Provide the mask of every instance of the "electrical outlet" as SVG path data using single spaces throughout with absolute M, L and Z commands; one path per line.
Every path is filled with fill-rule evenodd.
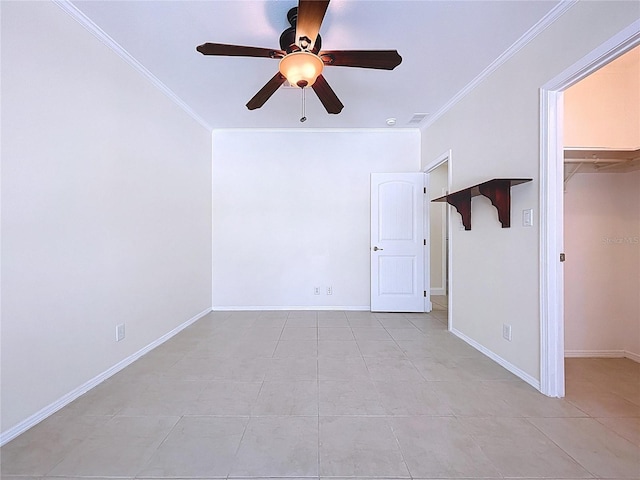
M 314 295 L 320 295 L 321 291 L 320 293 L 320 287 L 316 286 L 315 288 L 314 286 Z
M 125 337 L 125 325 L 124 323 L 116 326 L 116 341 L 120 341 L 124 339 Z
M 326 294 L 328 295 L 332 295 L 332 287 L 330 286 L 329 285 L 326 289 Z
M 503 324 L 502 334 L 504 339 L 508 341 L 512 341 L 512 330 L 511 325 L 507 324 Z

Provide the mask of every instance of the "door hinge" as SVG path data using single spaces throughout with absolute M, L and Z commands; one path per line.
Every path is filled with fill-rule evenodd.
M 424 239 L 424 243 L 423 243 L 426 247 L 427 244 L 426 239 Z
M 423 190 L 424 194 L 428 193 L 427 192 L 427 188 L 425 186 Z
M 565 254 L 566 253 L 560 253 L 560 262 L 565 262 L 566 257 Z
M 426 290 L 425 292 L 424 290 L 423 295 L 426 299 L 427 294 Z

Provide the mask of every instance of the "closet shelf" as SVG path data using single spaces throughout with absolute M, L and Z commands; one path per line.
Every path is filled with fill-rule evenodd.
M 432 202 L 446 202 L 455 207 L 462 217 L 462 222 L 466 230 L 471 230 L 471 198 L 480 195 L 487 197 L 496 208 L 498 212 L 498 217 L 503 228 L 510 228 L 510 222 L 511 199 L 510 190 L 512 186 L 532 181 L 532 178 L 496 178 L 432 200 Z

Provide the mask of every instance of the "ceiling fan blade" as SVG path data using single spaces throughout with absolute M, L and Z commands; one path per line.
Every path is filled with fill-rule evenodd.
M 196 50 L 204 55 L 230 56 L 253 57 L 280 58 L 285 55 L 285 51 L 265 48 L 244 46 L 222 44 L 216 43 L 206 43 L 196 47 Z
M 328 113 L 332 114 L 336 114 L 340 113 L 344 106 L 327 82 L 323 75 L 319 75 L 313 84 L 312 87 L 315 92 Z
M 262 88 L 246 105 L 249 110 L 253 110 L 261 107 L 275 92 L 284 82 L 286 78 L 278 71 Z
M 398 54 L 397 50 L 349 50 L 345 51 L 321 51 L 319 54 L 326 66 L 341 66 L 392 70 L 402 62 L 402 57 Z
M 300 38 L 307 37 L 310 42 L 308 50 L 312 49 L 318 35 L 326 11 L 329 4 L 329 0 L 299 0 L 296 27 L 296 45 L 301 46 Z

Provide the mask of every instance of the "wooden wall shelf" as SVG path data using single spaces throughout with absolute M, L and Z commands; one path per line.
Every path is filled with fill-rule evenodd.
M 464 189 L 432 200 L 432 202 L 446 202 L 455 207 L 462 217 L 462 222 L 466 230 L 471 230 L 471 198 L 475 196 L 482 195 L 490 199 L 491 203 L 495 206 L 498 212 L 498 217 L 503 228 L 510 228 L 510 222 L 511 199 L 510 190 L 512 186 L 532 181 L 532 178 L 496 178 Z

